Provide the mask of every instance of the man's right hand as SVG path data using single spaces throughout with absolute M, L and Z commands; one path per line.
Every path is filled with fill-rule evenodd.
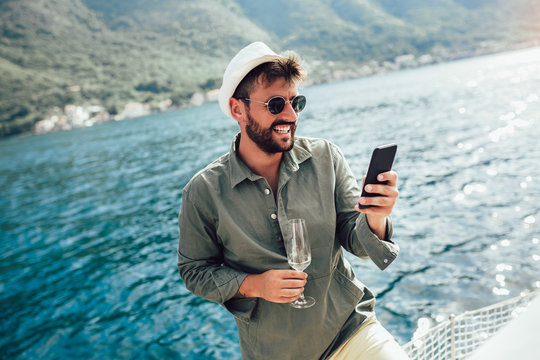
M 300 272 L 293 270 L 269 270 L 260 274 L 248 275 L 244 280 L 240 287 L 238 297 L 260 297 L 270 302 L 283 303 L 289 303 L 299 298 L 303 291 L 307 280 L 307 274 L 304 272 Z

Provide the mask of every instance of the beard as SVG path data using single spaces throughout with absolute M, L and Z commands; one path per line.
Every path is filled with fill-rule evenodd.
M 282 120 L 277 120 L 267 129 L 262 128 L 251 116 L 249 112 L 247 114 L 248 121 L 246 125 L 246 134 L 261 150 L 268 154 L 273 154 L 288 151 L 292 149 L 294 145 L 294 135 L 296 128 L 296 122 L 289 122 Z M 278 125 L 290 125 L 290 139 L 283 139 L 275 140 L 273 136 L 274 132 L 273 128 Z

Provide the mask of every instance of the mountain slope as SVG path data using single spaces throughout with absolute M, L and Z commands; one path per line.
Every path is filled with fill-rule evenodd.
M 170 98 L 177 106 L 186 103 L 194 92 L 219 86 L 221 75 L 228 60 L 242 46 L 254 40 L 263 40 L 277 51 L 293 48 L 308 60 L 320 59 L 352 65 L 373 59 L 388 60 L 405 53 L 421 54 L 442 46 L 451 51 L 472 48 L 485 41 L 494 41 L 503 44 L 540 38 L 539 6 L 535 0 L 514 0 L 511 4 L 501 0 L 441 0 L 429 2 L 418 0 L 298 0 L 294 1 L 232 0 L 187 1 L 183 0 L 1 0 L 0 5 L 0 137 L 28 130 L 52 108 L 71 104 L 100 104 L 112 113 L 119 112 L 128 101 L 155 103 Z

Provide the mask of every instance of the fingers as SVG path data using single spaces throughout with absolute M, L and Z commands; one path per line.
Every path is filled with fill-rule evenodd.
M 280 301 L 285 302 L 291 302 L 299 298 L 303 291 L 304 291 L 304 287 L 307 281 L 307 274 L 303 272 L 293 271 L 295 270 L 290 271 L 286 270 L 282 274 L 284 277 L 280 284 L 281 288 L 281 294 Z
M 393 206 L 399 194 L 398 190 L 394 187 L 386 185 L 367 185 L 365 188 L 366 192 L 381 195 L 370 197 L 366 196 L 359 199 L 359 203 L 362 205 L 366 205 L 383 206 L 381 207 L 389 206 Z
M 397 184 L 398 177 L 396 172 L 392 171 L 387 171 L 389 172 L 380 173 L 377 178 L 378 181 L 385 181 L 389 182 L 386 184 L 389 186 L 395 187 Z
M 368 197 L 364 198 L 361 198 L 359 203 L 360 205 L 371 206 L 362 210 L 370 209 L 371 207 L 376 208 L 388 208 L 388 207 L 392 208 L 395 204 L 395 199 L 393 199 L 386 197 Z M 357 204 L 356 207 L 358 207 Z
M 394 187 L 387 185 L 369 184 L 365 186 L 365 188 L 366 192 L 371 193 L 379 194 L 383 196 L 392 197 L 397 198 L 398 194 L 398 191 L 396 187 Z
M 272 302 L 284 303 L 293 301 L 300 297 L 301 294 L 307 281 L 307 274 L 303 272 L 298 272 L 294 270 L 270 270 L 260 275 L 261 297 Z
M 302 287 L 294 288 L 286 288 L 280 289 L 278 293 L 276 293 L 274 298 L 266 299 L 270 301 L 282 303 L 289 302 L 293 301 L 299 298 L 304 290 L 304 289 L 303 285 Z
M 283 279 L 307 279 L 307 273 L 294 270 L 275 270 L 276 272 L 280 274 Z
M 357 204 L 354 209 L 358 211 L 359 212 L 367 214 L 374 215 L 375 215 L 383 218 L 390 215 L 391 213 L 391 208 L 387 207 L 376 206 L 372 206 L 367 208 L 360 209 Z
M 299 298 L 304 290 L 304 286 L 300 288 L 296 289 L 283 289 L 280 298 L 279 297 L 279 302 L 290 302 L 295 300 Z
M 389 214 L 394 206 L 399 193 L 396 186 L 397 184 L 397 174 L 393 171 L 388 171 L 378 175 L 378 180 L 387 182 L 384 184 L 369 184 L 365 186 L 365 191 L 377 195 L 372 197 L 363 197 L 358 200 L 360 205 L 374 206 L 372 207 L 364 209 L 360 209 L 355 205 L 356 210 L 367 213 L 380 214 L 380 215 Z

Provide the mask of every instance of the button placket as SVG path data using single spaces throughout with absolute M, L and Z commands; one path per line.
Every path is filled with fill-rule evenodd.
M 269 221 L 271 222 L 271 226 L 274 232 L 273 238 L 280 238 L 281 234 L 279 223 L 279 221 L 275 221 L 278 219 L 278 212 L 277 205 L 273 196 L 270 187 L 265 179 L 263 179 L 260 184 L 261 187 L 259 189 L 263 194 L 264 201 L 268 212 Z
M 272 220 L 276 220 L 278 218 L 276 206 L 274 201 L 272 197 L 269 196 L 273 193 L 271 191 L 267 186 L 263 191 L 266 196 L 266 202 L 272 205 L 268 208 L 273 212 L 269 215 Z

